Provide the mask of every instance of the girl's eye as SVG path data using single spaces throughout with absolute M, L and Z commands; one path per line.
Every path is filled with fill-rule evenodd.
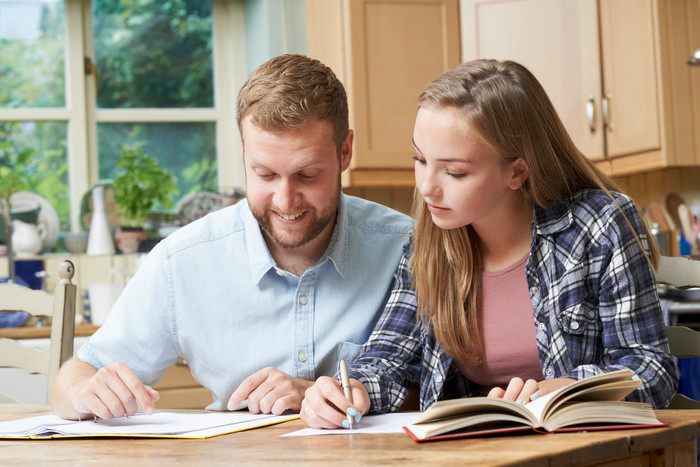
M 445 173 L 449 176 L 458 179 L 465 177 L 467 175 L 464 173 L 459 173 L 451 172 L 448 170 L 445 171 Z
M 414 156 L 412 159 L 416 162 L 417 162 L 421 164 L 425 164 L 425 160 L 418 157 L 419 156 Z

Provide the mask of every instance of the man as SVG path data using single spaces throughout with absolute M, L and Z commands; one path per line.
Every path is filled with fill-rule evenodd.
M 154 248 L 115 304 L 104 326 L 82 346 L 77 356 L 63 366 L 52 389 L 52 401 L 57 415 L 72 419 L 92 414 L 104 419 L 135 413 L 139 404 L 146 413 L 151 413 L 159 394 L 151 387 L 178 356 L 186 359 L 195 378 L 213 393 L 212 409 L 234 409 L 246 400 L 252 413 L 281 413 L 286 410 L 298 411 L 306 389 L 318 376 L 334 374 L 339 357 L 351 361 L 369 336 L 385 302 L 411 223 L 408 217 L 377 204 L 344 195 L 340 186 L 340 174 L 351 164 L 353 133 L 348 126 L 347 98 L 343 87 L 330 69 L 315 60 L 297 54 L 273 58 L 252 73 L 238 95 L 238 118 L 246 177 L 247 199 L 229 208 L 214 212 L 168 236 Z

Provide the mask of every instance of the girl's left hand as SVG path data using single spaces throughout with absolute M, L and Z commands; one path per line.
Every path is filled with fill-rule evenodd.
M 558 378 L 545 380 L 538 382 L 533 379 L 524 380 L 518 377 L 512 378 L 505 390 L 499 387 L 495 387 L 488 393 L 488 397 L 498 398 L 502 398 L 515 401 L 521 404 L 525 404 L 541 396 L 572 383 L 576 380 L 568 378 Z

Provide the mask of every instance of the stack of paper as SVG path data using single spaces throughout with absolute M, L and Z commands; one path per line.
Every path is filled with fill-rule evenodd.
M 37 439 L 79 437 L 120 437 L 195 438 L 204 438 L 271 425 L 299 418 L 298 414 L 277 416 L 264 414 L 256 415 L 245 412 L 217 413 L 184 413 L 158 412 L 152 415 L 138 414 L 133 416 L 106 420 L 98 419 L 94 420 L 74 421 L 65 420 L 55 415 L 46 415 L 4 422 L 0 422 L 0 439 Z

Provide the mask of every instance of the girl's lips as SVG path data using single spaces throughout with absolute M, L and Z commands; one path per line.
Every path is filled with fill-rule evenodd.
M 431 213 L 438 214 L 443 213 L 449 211 L 449 209 L 436 206 L 433 205 L 429 203 L 426 203 L 426 204 L 428 208 Z

